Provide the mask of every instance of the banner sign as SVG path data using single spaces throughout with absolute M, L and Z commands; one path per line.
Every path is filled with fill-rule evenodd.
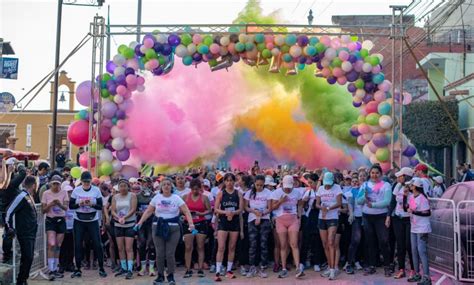
M 0 58 L 0 78 L 9 79 L 17 79 L 18 75 L 18 65 L 19 61 L 18 58 Z

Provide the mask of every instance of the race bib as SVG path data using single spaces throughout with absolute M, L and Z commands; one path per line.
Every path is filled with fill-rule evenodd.
M 293 206 L 284 206 L 283 209 L 284 212 L 287 213 L 292 213 L 293 211 Z
M 225 208 L 225 211 L 235 211 L 235 207 L 227 207 L 229 208 Z
M 119 210 L 118 216 L 121 218 L 125 217 L 127 213 L 123 210 L 121 210 L 120 212 Z
M 58 206 L 54 206 L 52 209 L 53 213 L 58 214 L 62 214 L 63 212 L 63 210 Z

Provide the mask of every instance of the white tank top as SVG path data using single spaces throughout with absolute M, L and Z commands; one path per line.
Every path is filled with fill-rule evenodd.
M 125 197 L 120 194 L 113 195 L 116 203 L 116 212 L 119 217 L 123 217 L 127 215 L 129 212 L 131 208 L 132 200 L 132 194 L 129 192 Z M 125 220 L 125 224 L 121 224 L 116 221 L 115 224 L 116 227 L 130 227 L 135 225 L 136 221 L 136 216 L 134 213 L 133 215 Z

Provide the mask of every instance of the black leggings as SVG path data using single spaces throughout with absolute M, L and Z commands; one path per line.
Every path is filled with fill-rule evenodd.
M 60 254 L 59 259 L 61 267 L 64 268 L 72 267 L 74 264 L 74 242 L 73 233 L 70 229 L 65 233 L 63 242 L 60 249 Z
M 94 253 L 98 260 L 99 268 L 103 270 L 103 252 L 98 221 L 85 222 L 74 220 L 74 224 L 73 229 L 75 240 L 74 239 L 75 249 L 75 256 L 76 266 L 79 271 L 83 257 L 83 243 L 86 231 L 87 232 L 92 242 L 92 245 L 94 249 Z
M 155 261 L 156 255 L 153 240 L 152 224 L 150 223 L 148 224 L 144 224 L 140 229 L 138 236 L 139 253 L 140 261 L 146 261 L 148 256 L 148 261 Z
M 366 240 L 366 247 L 368 255 L 367 261 L 367 265 L 372 267 L 376 267 L 377 255 L 378 249 L 374 246 L 377 242 L 383 257 L 384 261 L 384 267 L 390 267 L 390 253 L 389 238 L 389 234 L 388 230 L 385 225 L 386 214 L 379 214 L 375 215 L 367 214 L 363 214 L 363 226 L 365 234 Z
M 394 232 L 396 240 L 397 250 L 397 257 L 399 269 L 405 269 L 405 261 L 406 255 L 408 252 L 410 267 L 413 271 L 414 268 L 412 255 L 411 250 L 411 239 L 410 234 L 411 226 L 409 217 L 403 218 L 396 217 L 392 217 L 393 223 Z
M 303 235 L 302 238 L 300 253 L 301 257 L 300 259 L 303 264 L 305 263 L 309 254 L 311 257 L 311 265 L 321 265 L 324 263 L 325 259 L 324 251 L 318 227 L 318 220 L 319 210 L 314 210 L 313 208 L 310 212 L 308 217 L 304 216 L 302 218 L 302 222 L 301 226 Z

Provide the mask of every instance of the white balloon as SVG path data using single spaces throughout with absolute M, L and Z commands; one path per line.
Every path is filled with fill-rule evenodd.
M 117 94 L 117 95 L 114 96 L 114 101 L 116 104 L 120 104 L 122 103 L 124 99 L 123 100 L 123 96 Z
M 121 66 L 121 65 L 125 64 L 126 60 L 125 57 L 120 54 L 118 54 L 113 57 L 113 61 L 117 66 Z
M 196 45 L 192 43 L 187 46 L 188 54 L 190 54 L 190 55 L 195 53 L 197 49 Z
M 130 41 L 129 48 L 135 49 L 135 48 L 139 43 L 135 41 L 132 41 L 131 43 Z
M 369 63 L 364 63 L 362 67 L 362 70 L 367 73 L 369 73 L 372 69 L 372 65 Z
M 229 45 L 230 41 L 229 37 L 225 36 L 224 36 L 220 39 L 220 43 L 222 46 L 226 46 Z
M 124 74 L 125 70 L 125 68 L 121 66 L 117 66 L 119 67 L 116 67 L 114 71 L 114 75 L 117 77 Z
M 369 40 L 365 40 L 362 44 L 362 48 L 367 49 L 369 52 L 374 46 L 373 42 Z
M 175 54 L 179 57 L 182 58 L 187 55 L 188 55 L 188 49 L 183 45 L 181 44 L 177 46 L 175 50 Z
M 111 144 L 114 149 L 118 151 L 123 149 L 125 145 L 123 138 L 119 137 L 117 137 L 113 139 Z
M 99 161 L 101 162 L 105 161 L 110 162 L 113 160 L 113 156 L 112 152 L 108 149 L 101 149 L 99 153 Z
M 145 54 L 148 49 L 146 46 L 142 45 L 140 48 L 141 53 Z
M 166 35 L 162 34 L 157 34 L 156 36 L 155 34 L 156 40 L 156 41 L 162 44 L 164 44 L 168 42 L 168 37 Z
M 122 168 L 122 163 L 121 161 L 116 159 L 117 160 L 113 160 L 112 163 L 112 165 L 114 172 L 119 172 Z
M 124 130 L 115 125 L 113 126 L 112 126 L 111 130 L 111 134 L 112 138 L 121 138 L 125 137 L 125 133 Z
M 341 65 L 341 69 L 346 72 L 347 72 L 351 71 L 353 67 L 351 62 L 347 61 L 344 61 Z

